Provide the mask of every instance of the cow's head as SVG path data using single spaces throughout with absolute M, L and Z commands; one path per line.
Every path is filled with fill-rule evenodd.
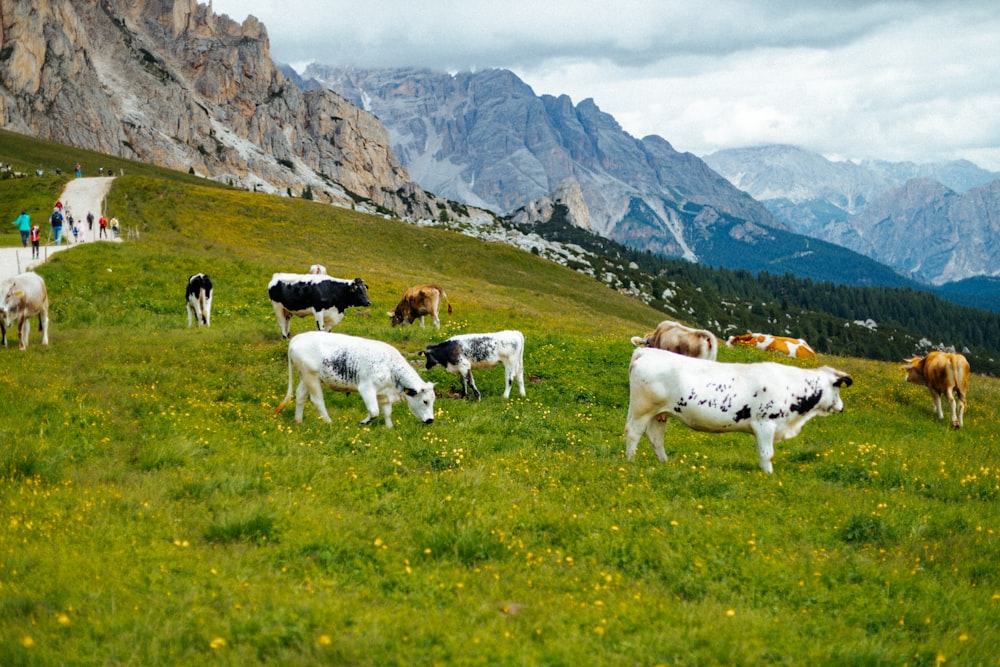
M 926 379 L 924 370 L 926 357 L 913 357 L 905 360 L 906 364 L 900 367 L 906 374 L 904 381 L 920 385 L 926 385 Z
M 412 414 L 426 424 L 432 423 L 434 419 L 434 411 L 433 406 L 435 398 L 434 386 L 434 382 L 425 382 L 414 388 L 407 387 L 403 389 L 403 395 Z
M 847 373 L 835 369 L 828 366 L 824 366 L 819 369 L 822 372 L 828 373 L 831 379 L 831 390 L 832 400 L 828 402 L 823 400 L 817 407 L 827 414 L 837 412 L 842 412 L 844 409 L 844 405 L 839 393 L 840 389 L 852 386 L 853 380 Z
M 390 319 L 391 326 L 394 327 L 401 325 L 404 321 L 404 317 L 400 307 L 398 307 L 393 311 L 389 311 L 387 314 Z
M 359 277 L 356 277 L 350 286 L 350 290 L 351 294 L 354 298 L 355 302 L 358 306 L 367 307 L 371 305 L 371 302 L 367 292 L 368 285 Z

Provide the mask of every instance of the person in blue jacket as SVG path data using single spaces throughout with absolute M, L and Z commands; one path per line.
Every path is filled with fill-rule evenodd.
M 23 247 L 27 247 L 30 228 L 31 229 L 30 216 L 23 208 L 20 214 L 13 224 L 14 226 L 18 226 L 20 233 Z

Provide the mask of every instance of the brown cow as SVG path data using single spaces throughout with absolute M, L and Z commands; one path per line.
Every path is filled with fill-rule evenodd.
M 963 427 L 970 366 L 965 356 L 958 353 L 931 351 L 924 357 L 914 357 L 906 360 L 906 365 L 901 367 L 907 374 L 905 381 L 929 387 L 938 419 L 943 419 L 941 400 L 941 394 L 947 395 L 951 410 L 952 427 L 956 429 Z
M 634 336 L 630 339 L 634 345 L 666 350 L 694 358 L 708 359 L 714 361 L 717 357 L 718 344 L 716 336 L 708 330 L 691 328 L 674 321 L 665 320 L 659 323 L 655 330 L 644 337 Z
M 388 313 L 392 327 L 404 324 L 412 324 L 416 319 L 420 318 L 420 326 L 424 327 L 424 315 L 431 315 L 434 329 L 440 329 L 440 323 L 438 314 L 441 298 L 447 302 L 447 312 L 452 314 L 452 307 L 443 289 L 435 285 L 422 285 L 408 288 L 393 311 Z
M 727 341 L 727 346 L 739 345 L 751 347 L 767 351 L 777 352 L 792 358 L 816 359 L 816 352 L 802 339 L 755 333 L 744 334 L 731 336 Z
M 19 340 L 19 349 L 23 351 L 27 348 L 31 317 L 37 315 L 42 335 L 42 345 L 48 345 L 48 312 L 49 304 L 45 282 L 40 275 L 26 271 L 0 283 L 0 335 L 3 347 L 7 345 L 6 335 L 8 330 L 16 321 Z

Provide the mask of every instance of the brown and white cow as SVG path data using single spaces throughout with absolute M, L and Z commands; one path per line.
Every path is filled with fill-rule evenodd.
M 905 381 L 920 385 L 927 386 L 931 394 L 935 410 L 939 419 L 943 419 L 941 395 L 947 396 L 951 409 L 952 427 L 957 429 L 964 425 L 964 416 L 970 369 L 969 363 L 965 356 L 959 353 L 931 351 L 924 357 L 914 357 L 906 360 L 906 365 L 900 368 L 907 373 Z
M 634 345 L 666 350 L 691 357 L 712 360 L 717 359 L 718 342 L 716 336 L 708 330 L 691 328 L 674 321 L 665 320 L 659 323 L 655 330 L 644 337 L 634 336 L 630 339 Z
M 19 341 L 19 350 L 26 350 L 30 328 L 30 318 L 37 314 L 42 335 L 42 345 L 48 345 L 48 335 L 49 327 L 48 312 L 49 304 L 45 282 L 42 277 L 32 271 L 17 275 L 0 283 L 0 339 L 5 348 L 7 344 L 6 332 L 16 321 Z
M 447 312 L 452 314 L 452 307 L 443 289 L 436 285 L 422 285 L 408 288 L 393 311 L 388 313 L 392 326 L 411 324 L 419 318 L 421 327 L 425 326 L 423 316 L 430 315 L 435 329 L 440 329 L 440 322 L 438 313 L 441 300 L 447 302 Z
M 727 346 L 731 347 L 737 345 L 752 347 L 762 350 L 780 353 L 792 358 L 816 359 L 816 354 L 806 341 L 800 338 L 794 338 L 755 333 L 747 333 L 731 336 L 727 341 Z

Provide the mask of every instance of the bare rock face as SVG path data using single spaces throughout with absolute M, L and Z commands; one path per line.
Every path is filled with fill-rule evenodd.
M 569 177 L 564 181 L 550 194 L 540 198 L 515 211 L 510 217 L 513 222 L 527 224 L 548 220 L 553 216 L 554 210 L 557 205 L 565 206 L 567 211 L 566 218 L 571 225 L 593 232 L 589 209 L 584 198 L 579 182 Z
M 7 129 L 62 143 L 196 173 L 244 187 L 298 195 L 308 186 L 315 199 L 353 205 L 361 198 L 401 216 L 434 217 L 433 198 L 413 182 L 391 148 L 388 133 L 377 119 L 329 90 L 300 91 L 271 61 L 266 28 L 252 16 L 241 25 L 195 0 L 31 0 L 0 0 L 0 20 L 4 47 L 0 53 L 0 116 Z

